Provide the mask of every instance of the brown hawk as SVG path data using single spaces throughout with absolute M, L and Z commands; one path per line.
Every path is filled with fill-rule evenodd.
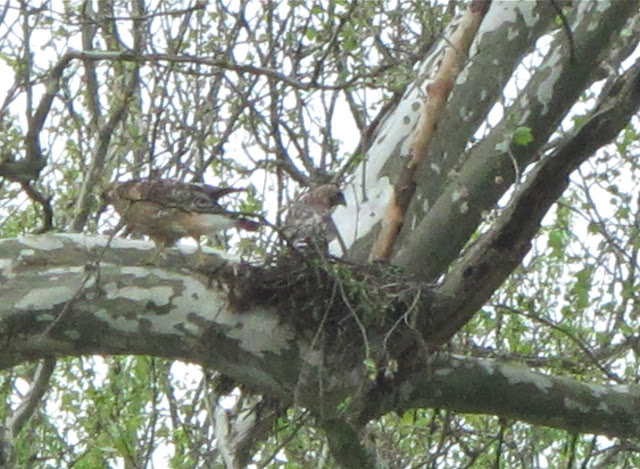
M 121 217 L 121 223 L 127 226 L 129 231 L 149 236 L 159 249 L 173 245 L 182 237 L 193 237 L 200 244 L 200 236 L 205 235 L 212 235 L 219 231 L 232 227 L 252 231 L 258 230 L 259 223 L 242 217 L 241 214 L 225 210 L 219 203 L 219 199 L 228 194 L 245 190 L 237 188 L 221 188 L 203 184 L 183 182 L 171 179 L 163 180 L 134 180 L 118 183 L 107 194 L 107 202 L 112 204 Z
M 344 194 L 340 190 L 336 184 L 326 184 L 318 187 L 304 194 L 292 204 L 288 212 L 282 231 L 290 244 L 297 249 L 304 250 L 311 250 L 325 255 L 328 251 L 328 244 L 336 238 L 341 241 L 336 227 L 331 217 L 332 210 L 338 205 L 346 205 Z M 344 246 L 341 242 L 341 246 L 344 252 Z

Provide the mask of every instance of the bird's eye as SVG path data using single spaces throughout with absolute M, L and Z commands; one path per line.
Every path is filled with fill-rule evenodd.
M 198 208 L 202 209 L 211 207 L 211 201 L 209 198 L 202 194 L 198 194 L 194 197 L 193 201 L 193 205 L 197 208 Z

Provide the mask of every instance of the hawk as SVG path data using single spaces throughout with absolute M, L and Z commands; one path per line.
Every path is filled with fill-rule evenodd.
M 324 184 L 304 194 L 292 204 L 288 212 L 283 228 L 282 233 L 293 247 L 297 249 L 306 250 L 312 249 L 320 254 L 326 254 L 328 250 L 328 244 L 336 238 L 341 241 L 336 227 L 331 217 L 332 210 L 338 205 L 346 205 L 344 194 L 340 190 L 336 184 Z M 346 250 L 342 242 L 340 243 L 344 253 Z
M 224 209 L 219 203 L 219 199 L 229 194 L 246 190 L 239 188 L 221 188 L 203 184 L 183 182 L 171 179 L 159 180 L 134 180 L 118 183 L 107 193 L 107 202 L 112 204 L 121 217 L 121 224 L 126 225 L 129 231 L 149 236 L 155 243 L 158 249 L 171 246 L 184 236 L 196 239 L 200 248 L 200 236 L 205 235 L 212 235 L 219 231 L 234 227 L 240 229 L 254 231 L 260 226 L 258 222 L 243 218 L 241 214 Z

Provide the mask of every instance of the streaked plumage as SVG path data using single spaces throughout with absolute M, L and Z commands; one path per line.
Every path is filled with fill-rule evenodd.
M 327 184 L 318 187 L 306 193 L 291 205 L 282 230 L 284 235 L 294 248 L 304 250 L 311 250 L 322 254 L 328 252 L 328 244 L 339 236 L 335 225 L 331 217 L 332 210 L 338 205 L 346 205 L 344 195 L 335 184 Z
M 218 200 L 228 194 L 245 190 L 236 188 L 219 188 L 204 184 L 186 183 L 176 180 L 166 179 L 164 180 L 133 180 L 115 184 L 114 188 L 107 193 L 108 202 L 112 204 L 130 231 L 149 236 L 159 248 L 172 245 L 183 237 L 191 237 L 197 240 L 203 235 L 211 235 L 231 227 L 252 231 L 257 230 L 260 225 L 256 222 L 245 218 L 239 214 L 223 209 Z

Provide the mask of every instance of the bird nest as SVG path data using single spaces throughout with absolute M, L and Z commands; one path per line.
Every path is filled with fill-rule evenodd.
M 267 306 L 275 308 L 282 319 L 296 330 L 298 336 L 308 340 L 313 344 L 321 336 L 325 345 L 353 348 L 356 342 L 362 344 L 368 357 L 372 348 L 382 348 L 387 356 L 394 343 L 402 348 L 406 348 L 408 336 L 415 338 L 419 335 L 415 326 L 418 316 L 428 313 L 431 302 L 431 286 L 420 283 L 408 281 L 399 269 L 388 264 L 379 263 L 362 265 L 327 256 L 311 256 L 288 252 L 268 267 L 257 267 L 248 265 L 236 266 L 225 273 L 222 279 L 227 288 L 230 306 L 240 313 L 256 306 Z

